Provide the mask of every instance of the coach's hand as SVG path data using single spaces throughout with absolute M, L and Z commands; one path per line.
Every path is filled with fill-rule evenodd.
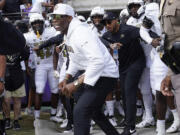
M 59 89 L 62 91 L 65 87 L 67 83 L 67 80 L 64 80 L 58 84 Z
M 154 48 L 155 48 L 160 45 L 161 39 L 162 38 L 156 38 L 152 40 L 152 43 L 151 43 Z
M 74 84 L 74 82 L 67 84 L 64 89 L 63 92 L 64 95 L 68 97 L 72 97 L 73 91 L 74 93 L 77 89 L 77 88 Z

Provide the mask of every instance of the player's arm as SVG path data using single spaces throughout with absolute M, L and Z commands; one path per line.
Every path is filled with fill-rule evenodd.
M 0 67 L 0 95 L 3 93 L 4 89 L 4 77 L 6 66 L 6 57 L 4 55 L 0 55 L 0 64 L 1 62 Z

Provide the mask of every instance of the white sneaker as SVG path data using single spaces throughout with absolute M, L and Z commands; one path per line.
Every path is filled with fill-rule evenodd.
M 133 135 L 137 135 L 137 134 L 136 130 L 131 130 L 130 128 L 130 134 Z
M 32 114 L 32 110 L 29 108 L 25 108 L 24 114 L 27 115 L 31 115 Z
M 155 132 L 158 133 L 158 128 L 156 128 Z
M 123 108 L 120 103 L 121 102 L 116 102 L 115 105 L 115 107 L 118 111 L 121 116 L 125 116 Z
M 137 135 L 137 133 L 135 129 L 131 130 L 130 128 L 130 130 L 125 128 L 121 134 L 122 135 Z
M 66 118 L 64 121 L 63 119 L 62 125 L 61 123 L 60 128 L 65 128 L 67 126 L 68 120 Z
M 55 116 L 51 116 L 50 119 L 52 121 L 59 123 L 63 121 L 63 119 Z
M 111 117 L 110 119 L 109 117 L 109 121 L 113 126 L 117 126 L 117 122 L 115 121 L 117 121 L 115 117 Z
M 160 126 L 156 124 L 156 135 L 166 135 L 165 126 L 164 128 L 165 124 L 163 127 L 160 127 Z
M 154 126 L 155 124 L 155 122 L 153 118 L 151 119 L 145 119 L 141 122 L 136 125 L 137 128 L 143 128 L 151 126 Z
M 72 133 L 73 132 L 72 128 L 71 130 L 66 130 L 62 132 L 66 134 L 67 133 Z
M 72 123 L 71 125 L 69 122 L 65 128 L 64 133 L 69 133 L 73 131 Z
M 171 126 L 166 130 L 166 133 L 172 133 L 177 132 L 180 126 L 180 124 L 179 120 L 175 120 Z

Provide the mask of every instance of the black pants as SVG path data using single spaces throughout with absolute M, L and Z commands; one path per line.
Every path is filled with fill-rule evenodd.
M 76 92 L 73 96 L 73 98 L 65 97 L 66 108 L 67 114 L 68 123 L 71 124 L 73 124 L 73 115 L 74 101 L 74 96 L 78 95 L 78 93 L 81 93 L 81 88 L 77 91 L 79 92 Z M 77 79 L 79 79 L 77 78 L 85 72 L 83 71 L 78 71 L 75 76 L 71 79 L 70 79 L 68 83 L 72 82 Z M 76 97 L 75 99 L 77 99 Z
M 125 121 L 127 125 L 127 127 L 125 128 L 133 129 L 135 128 L 136 114 L 136 100 L 139 81 L 141 77 L 143 70 L 145 66 L 145 60 L 143 57 L 132 64 L 124 73 L 120 73 L 120 85 L 122 92 L 123 106 L 125 113 Z
M 73 124 L 73 113 L 74 99 L 73 98 L 65 97 L 66 107 L 67 115 L 68 123 Z
M 96 123 L 106 134 L 107 135 L 119 135 L 119 134 L 116 130 L 110 123 L 107 118 L 106 118 L 102 112 L 102 107 L 105 101 L 105 99 L 108 94 L 108 93 L 112 91 L 114 86 L 115 86 L 116 80 L 117 79 L 111 78 L 101 77 L 97 82 L 95 86 L 93 87 L 86 87 L 84 86 L 81 90 L 82 93 L 77 102 L 74 109 L 74 135 L 89 135 L 90 129 L 90 120 L 93 119 Z

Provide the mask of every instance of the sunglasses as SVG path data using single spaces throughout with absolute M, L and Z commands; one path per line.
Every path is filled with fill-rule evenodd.
M 52 17 L 52 18 L 57 20 L 62 19 L 68 16 L 66 15 L 53 14 Z

